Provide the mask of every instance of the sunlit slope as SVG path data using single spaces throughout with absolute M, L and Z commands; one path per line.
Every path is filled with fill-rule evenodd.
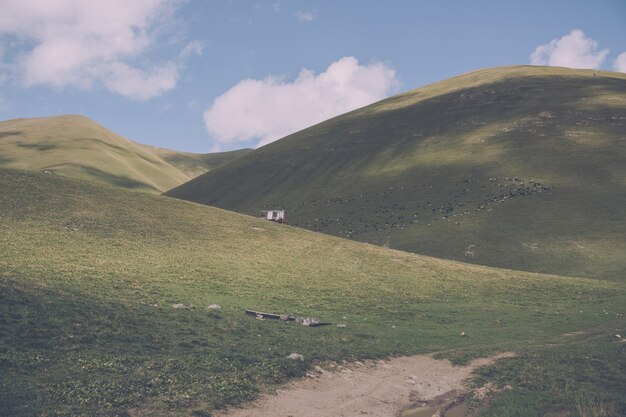
M 624 304 L 624 284 L 500 270 L 435 259 L 346 240 L 193 203 L 41 173 L 0 169 L 0 415 L 14 416 L 119 415 L 160 415 L 184 411 L 207 415 L 214 408 L 253 398 L 260 388 L 302 373 L 317 360 L 360 358 L 439 351 L 458 359 L 539 344 L 565 332 L 587 327 L 615 326 L 615 310 Z M 251 318 L 243 314 L 245 308 L 317 317 L 347 326 L 314 328 Z M 293 351 L 304 355 L 305 363 L 285 359 Z M 615 397 L 621 385 L 605 390 Z M 220 304 L 221 310 L 206 309 L 212 303 Z
M 255 215 L 266 206 L 286 207 L 290 224 L 322 232 L 418 253 L 487 265 L 576 276 L 591 276 L 617 280 L 626 277 L 626 223 L 623 215 L 626 204 L 626 74 L 547 67 L 504 67 L 473 72 L 399 95 L 330 120 L 284 138 L 172 190 L 169 195 Z
M 125 188 L 156 193 L 170 189 L 238 155 L 229 153 L 208 155 L 178 152 L 139 144 L 114 133 L 86 117 L 74 115 L 29 119 L 17 119 L 0 122 L 0 166 L 11 168 L 47 171 L 71 177 L 84 179 Z

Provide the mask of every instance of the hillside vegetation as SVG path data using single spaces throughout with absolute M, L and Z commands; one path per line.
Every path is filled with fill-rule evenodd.
M 286 207 L 290 224 L 320 232 L 412 252 L 485 265 L 540 272 L 623 280 L 626 274 L 626 223 L 623 216 L 626 200 L 626 74 L 547 67 L 505 67 L 474 72 L 401 94 L 317 125 L 256 150 L 172 190 L 168 195 L 254 215 L 268 206 Z
M 202 174 L 242 156 L 253 150 L 251 149 L 245 149 L 223 152 L 219 152 L 203 154 L 191 153 L 144 145 L 144 147 L 148 149 L 154 154 L 166 162 L 184 172 L 190 179 Z
M 29 119 L 17 119 L 0 122 L 0 166 L 11 168 L 53 172 L 76 178 L 85 179 L 124 188 L 157 193 L 165 191 L 238 156 L 244 154 L 246 150 L 231 153 L 211 154 L 197 154 L 180 152 L 138 144 L 114 133 L 86 117 L 74 115 Z
M 503 350 L 515 350 L 523 356 L 508 363 L 504 374 L 493 368 L 480 377 L 511 382 L 515 387 L 501 405 L 514 404 L 510 416 L 553 409 L 575 410 L 577 393 L 582 389 L 594 401 L 626 411 L 623 344 L 612 335 L 624 330 L 623 310 L 626 292 L 622 283 L 517 272 L 440 260 L 337 238 L 193 203 L 71 179 L 61 175 L 0 169 L 0 416 L 133 415 L 210 415 L 210 410 L 254 398 L 259 391 L 299 374 L 319 361 L 434 352 L 458 361 Z M 244 314 L 244 308 L 312 317 L 347 325 L 312 328 L 290 323 L 256 320 Z M 563 337 L 563 333 L 588 328 L 585 338 Z M 293 351 L 304 355 L 304 363 L 285 359 Z M 221 310 L 206 309 L 215 302 Z M 536 378 L 536 385 L 528 384 L 527 378 Z

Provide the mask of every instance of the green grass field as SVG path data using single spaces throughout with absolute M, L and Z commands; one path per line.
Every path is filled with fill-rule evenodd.
M 459 362 L 500 351 L 515 350 L 520 356 L 483 371 L 478 378 L 513 385 L 513 390 L 498 398 L 486 415 L 527 416 L 562 410 L 583 417 L 576 404 L 591 404 L 615 411 L 614 416 L 626 413 L 626 357 L 623 344 L 612 335 L 626 331 L 623 315 L 626 305 L 626 283 L 519 272 L 441 260 L 347 240 L 167 197 L 129 191 L 45 173 L 0 169 L 0 406 L 0 416 L 137 415 L 209 415 L 214 409 L 248 400 L 321 361 L 371 358 L 432 352 Z M 244 308 L 311 316 L 347 326 L 313 328 L 245 317 Z M 292 351 L 305 355 L 304 364 L 285 359 Z M 572 338 L 562 334 L 582 330 L 586 334 Z M 205 308 L 214 302 L 223 307 L 218 312 Z M 191 308 L 174 309 L 179 302 Z
M 549 67 L 506 67 L 473 72 L 399 95 L 327 121 L 284 138 L 169 191 L 168 195 L 254 215 L 268 206 L 286 207 L 290 224 L 320 232 L 402 250 L 466 262 L 520 270 L 623 281 L 626 274 L 626 226 L 623 216 L 626 200 L 626 74 Z
M 17 119 L 0 122 L 0 167 L 41 171 L 48 171 L 67 176 L 144 192 L 159 193 L 181 184 L 196 176 L 246 153 L 249 150 L 244 150 L 214 154 L 197 154 L 175 151 L 138 144 L 114 133 L 84 116 L 71 115 L 44 118 L 26 119 Z

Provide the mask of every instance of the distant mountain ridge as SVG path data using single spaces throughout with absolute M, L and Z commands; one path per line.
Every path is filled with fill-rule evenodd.
M 167 195 L 255 215 L 266 206 L 286 207 L 289 224 L 379 245 L 433 256 L 513 269 L 620 280 L 626 272 L 626 223 L 623 218 L 626 197 L 626 74 L 550 67 L 521 66 L 481 70 L 404 93 L 313 126 L 261 148 L 171 190 Z
M 136 143 L 117 134 L 88 118 L 80 115 L 65 115 L 52 117 L 16 119 L 0 122 L 0 167 L 45 171 L 130 189 L 156 193 L 160 193 L 181 184 L 202 173 L 220 164 L 244 154 L 246 150 L 216 154 L 196 154 L 169 150 Z

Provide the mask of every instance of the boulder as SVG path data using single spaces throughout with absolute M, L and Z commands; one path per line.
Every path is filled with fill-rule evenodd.
M 288 359 L 300 361 L 304 361 L 304 359 L 303 355 L 297 353 L 293 353 L 286 357 L 288 358 Z

